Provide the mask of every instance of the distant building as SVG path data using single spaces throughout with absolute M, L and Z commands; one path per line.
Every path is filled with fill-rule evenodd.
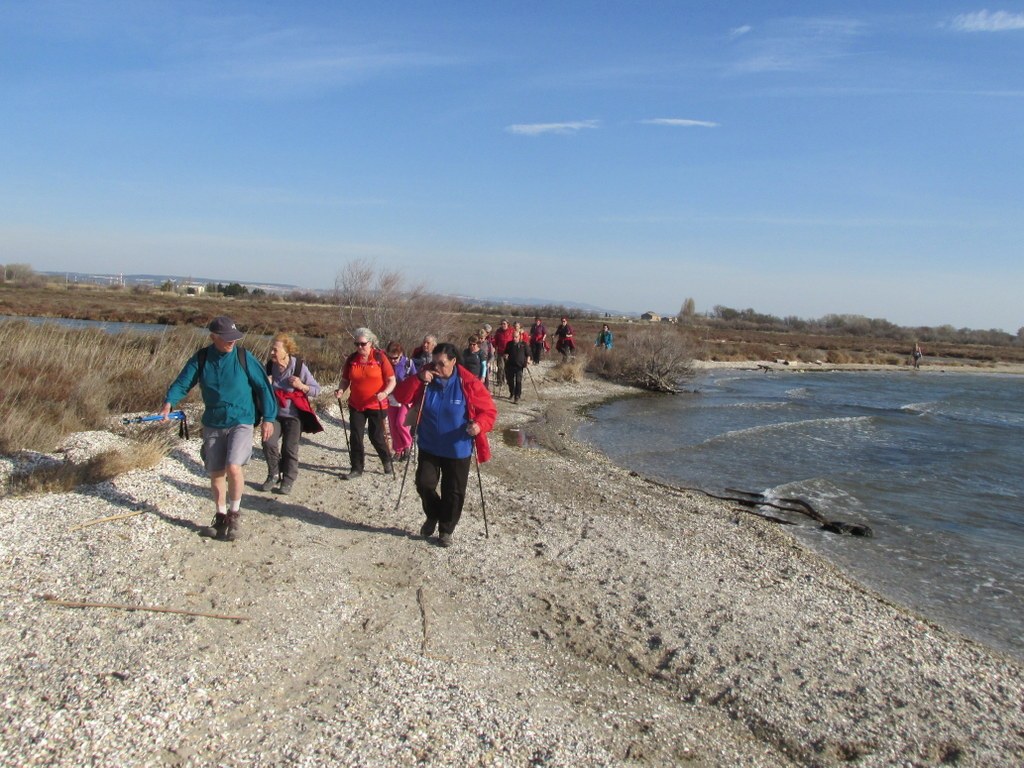
M 187 283 L 177 285 L 177 292 L 189 295 L 200 295 L 204 294 L 206 290 L 206 286 L 201 284 Z
M 660 321 L 660 315 L 652 311 L 644 313 L 640 316 L 642 320 L 654 322 Z

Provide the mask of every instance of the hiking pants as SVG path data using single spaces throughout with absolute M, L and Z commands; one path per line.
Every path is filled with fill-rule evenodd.
M 510 397 L 517 398 L 522 396 L 523 369 L 506 362 L 505 371 L 508 385 L 510 392 Z
M 362 411 L 350 408 L 350 457 L 352 470 L 363 471 L 365 461 L 364 432 L 368 433 L 370 441 L 383 464 L 391 461 L 385 436 L 384 421 L 387 411 L 378 409 L 370 409 Z
M 544 351 L 544 344 L 543 340 L 538 342 L 531 342 L 530 346 L 531 350 L 531 356 L 534 363 L 538 363 L 541 362 L 541 358 Z
M 424 512 L 428 520 L 437 521 L 440 534 L 452 533 L 460 519 L 464 503 L 472 457 L 461 459 L 441 457 L 420 449 L 416 477 L 416 488 L 422 502 Z M 440 482 L 440 495 L 436 490 Z
M 301 432 L 301 423 L 298 418 L 280 417 L 274 423 L 274 430 L 270 439 L 262 444 L 268 469 L 268 476 L 276 479 L 279 475 L 283 478 L 283 482 L 289 485 L 293 484 L 297 477 L 298 469 L 298 455 Z

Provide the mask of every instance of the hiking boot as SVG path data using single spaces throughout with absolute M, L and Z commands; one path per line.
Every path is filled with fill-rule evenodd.
M 437 542 L 438 546 L 444 548 L 449 548 L 452 544 L 452 533 L 441 533 L 438 538 Z
M 226 529 L 222 538 L 224 541 L 233 542 L 239 539 L 240 533 L 240 513 L 236 512 L 230 512 L 227 514 Z
M 289 495 L 292 490 L 293 484 L 286 481 L 283 481 L 279 488 L 275 488 L 273 492 L 279 495 Z
M 515 396 L 513 399 L 513 403 L 518 405 L 520 398 L 519 396 Z
M 383 473 L 386 475 L 394 475 L 394 470 L 393 461 L 389 459 L 383 463 Z
M 437 521 L 429 519 L 427 519 L 421 527 L 419 532 L 421 536 L 425 538 L 431 536 L 434 532 L 437 526 Z
M 362 476 L 364 470 L 358 469 L 352 469 L 344 479 L 349 480 L 353 480 L 357 479 Z
M 201 527 L 199 531 L 199 536 L 210 538 L 222 538 L 227 528 L 227 514 L 216 513 L 214 518 L 209 526 Z
M 263 492 L 270 492 L 274 487 L 277 483 L 277 477 L 268 476 L 261 486 L 260 490 Z

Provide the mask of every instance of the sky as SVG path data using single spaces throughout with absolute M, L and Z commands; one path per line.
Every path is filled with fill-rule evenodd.
M 1024 2 L 797 2 L 572 2 L 210 2 L 5 0 L 0 8 L 0 262 L 30 263 L 36 270 L 151 273 L 329 288 L 346 262 L 364 258 L 442 293 L 580 302 L 616 311 L 675 313 L 689 296 L 701 313 L 719 305 L 785 316 L 866 315 L 904 324 L 1016 330 L 1024 324 Z

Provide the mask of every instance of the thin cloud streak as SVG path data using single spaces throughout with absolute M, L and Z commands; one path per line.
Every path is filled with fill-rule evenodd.
M 643 124 L 676 127 L 697 127 L 712 128 L 721 126 L 718 122 L 700 120 L 677 118 L 656 118 L 639 121 Z
M 594 129 L 600 126 L 600 120 L 590 120 L 552 123 L 517 124 L 510 125 L 505 128 L 507 132 L 517 135 L 536 136 L 547 134 L 574 134 L 586 129 Z
M 958 15 L 950 22 L 953 30 L 963 32 L 996 32 L 1020 30 L 1024 30 L 1024 14 L 1014 14 L 1003 11 L 990 12 L 986 9 L 978 12 Z
M 754 28 L 750 25 L 743 25 L 730 30 L 729 35 L 730 39 L 735 39 L 751 32 Z

